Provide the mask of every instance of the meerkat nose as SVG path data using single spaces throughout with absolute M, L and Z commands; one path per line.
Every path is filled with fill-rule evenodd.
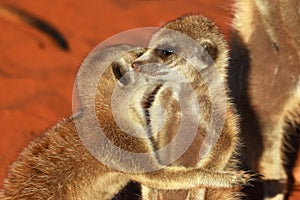
M 138 61 L 136 61 L 132 63 L 132 68 L 137 72 L 139 72 L 141 68 L 142 62 Z

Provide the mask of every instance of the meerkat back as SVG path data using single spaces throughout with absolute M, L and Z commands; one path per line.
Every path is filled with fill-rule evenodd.
M 234 100 L 238 104 L 238 109 L 241 114 L 241 130 L 245 145 L 243 149 L 242 159 L 244 164 L 248 167 L 261 173 L 265 176 L 263 185 L 259 184 L 249 192 L 253 195 L 250 199 L 287 199 L 293 187 L 294 179 L 292 173 L 292 169 L 295 163 L 299 143 L 300 113 L 300 69 L 299 65 L 300 61 L 300 25 L 299 12 L 300 0 L 285 1 L 261 0 L 246 0 L 244 1 L 236 1 L 236 15 L 233 25 L 234 29 L 231 41 L 232 47 L 231 57 L 232 57 L 229 80 Z

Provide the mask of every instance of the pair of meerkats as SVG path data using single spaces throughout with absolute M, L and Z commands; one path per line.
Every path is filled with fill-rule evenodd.
M 228 60 L 226 43 L 213 22 L 205 17 L 194 15 L 190 15 L 174 20 L 163 27 L 188 35 L 207 50 L 217 64 L 217 70 L 213 70 L 212 62 L 205 59 L 204 50 L 200 48 L 187 50 L 186 46 L 190 40 L 180 42 L 176 36 L 172 37 L 164 29 L 154 34 L 149 44 L 152 48 L 147 49 L 126 45 L 120 45 L 108 47 L 103 51 L 93 53 L 83 62 L 83 66 L 88 66 L 85 70 L 79 71 L 78 75 L 85 78 L 77 80 L 77 84 L 80 102 L 83 106 L 81 113 L 57 124 L 29 145 L 21 154 L 17 162 L 13 164 L 8 177 L 4 182 L 3 199 L 110 199 L 132 179 L 142 185 L 142 199 L 151 199 L 170 198 L 174 190 L 187 190 L 181 197 L 192 199 L 201 199 L 205 198 L 216 199 L 224 198 L 233 200 L 239 193 L 234 191 L 246 184 L 257 176 L 247 171 L 237 171 L 235 155 L 238 143 L 238 128 L 234 111 L 230 103 L 221 101 L 215 103 L 218 110 L 226 109 L 226 114 L 220 137 L 209 155 L 200 160 L 196 158 L 181 158 L 173 165 L 162 164 L 170 152 L 155 154 L 151 153 L 166 145 L 179 129 L 175 124 L 182 124 L 185 128 L 200 124 L 195 130 L 197 142 L 191 145 L 191 153 L 199 151 L 199 143 L 202 142 L 207 130 L 206 124 L 210 123 L 210 108 L 212 103 L 208 93 L 209 89 L 207 85 L 214 85 L 218 70 L 224 74 L 218 78 L 225 80 L 224 73 Z M 126 156 L 119 156 L 119 152 L 109 151 L 99 134 L 94 132 L 95 121 L 100 124 L 106 137 L 116 146 L 123 150 L 135 153 L 148 153 L 145 160 L 126 160 Z M 165 111 L 165 122 L 156 135 L 151 137 L 136 137 L 129 134 L 135 134 L 139 136 L 147 136 L 155 127 L 161 116 L 155 109 L 154 103 L 161 105 Z M 197 69 L 183 57 L 177 56 L 178 53 L 195 54 L 197 60 L 203 57 L 202 62 L 201 76 Z M 188 105 L 193 94 L 199 106 L 199 113 Z M 184 80 L 174 87 L 176 80 L 172 80 L 174 71 L 183 76 Z M 115 115 L 112 110 L 112 100 L 117 84 L 120 91 L 114 99 L 114 105 L 118 111 Z M 142 169 L 138 169 L 138 163 L 152 169 L 148 172 L 139 173 Z M 181 117 L 180 109 L 186 105 L 187 109 L 187 118 Z M 105 67 L 100 77 L 95 76 L 100 68 L 99 64 Z M 119 127 L 115 122 L 118 117 L 124 127 Z M 222 88 L 216 87 L 213 92 L 222 93 Z M 77 130 L 81 128 L 84 133 L 80 138 Z M 162 70 L 157 67 L 159 63 L 165 65 Z M 85 146 L 94 148 L 90 153 Z M 94 110 L 96 118 L 90 118 Z M 193 88 L 189 92 L 187 84 Z M 111 162 L 114 167 L 106 166 Z M 99 162 L 98 157 L 105 159 Z M 95 105 L 90 107 L 85 105 Z
M 237 160 L 239 149 L 239 127 L 234 107 L 228 100 L 212 102 L 213 98 L 210 94 L 222 94 L 218 87 L 210 93 L 208 86 L 212 86 L 219 79 L 227 85 L 226 76 L 228 61 L 228 48 L 222 36 L 212 21 L 199 15 L 188 15 L 167 23 L 164 27 L 187 35 L 204 48 L 216 64 L 217 72 L 209 59 L 202 59 L 205 52 L 195 48 L 204 67 L 199 71 L 189 61 L 177 55 L 187 50 L 186 44 L 169 36 L 162 30 L 154 34 L 149 44 L 152 48 L 147 49 L 126 45 L 113 46 L 90 56 L 83 64 L 90 67 L 78 75 L 87 76 L 91 79 L 77 82 L 80 100 L 83 105 L 91 104 L 90 99 L 95 98 L 94 107 L 82 109 L 81 113 L 57 124 L 29 145 L 21 154 L 19 158 L 12 166 L 0 195 L 1 199 L 112 199 L 131 179 L 142 185 L 142 199 L 242 199 L 244 194 L 238 190 L 260 176 L 247 171 L 239 170 Z M 292 179 L 290 162 L 284 163 L 284 147 L 291 143 L 290 138 L 299 134 L 300 90 L 299 77 L 299 39 L 296 28 L 299 23 L 296 18 L 298 1 L 293 0 L 288 3 L 279 1 L 273 4 L 269 1 L 246 1 L 238 3 L 237 16 L 234 24 L 237 31 L 233 39 L 232 66 L 229 71 L 229 84 L 233 97 L 241 114 L 241 136 L 246 148 L 242 148 L 241 158 L 246 166 L 263 174 L 266 179 L 261 197 L 256 196 L 256 192 L 246 191 L 254 199 L 283 199 Z M 198 113 L 192 110 L 186 120 L 186 128 L 198 123 L 195 139 L 185 153 L 171 165 L 165 165 L 164 161 L 168 159 L 170 151 L 163 154 L 153 152 L 167 145 L 174 137 L 183 119 L 180 115 L 180 106 L 190 103 L 189 99 L 181 96 L 195 97 L 199 105 Z M 116 153 L 109 152 L 105 146 L 96 146 L 103 143 L 92 132 L 93 122 L 89 118 L 93 109 L 106 137 L 117 147 L 130 152 L 147 154 L 144 165 L 158 170 L 140 173 L 137 166 Z M 208 129 L 207 125 L 212 120 L 210 108 L 213 104 L 218 108 L 225 108 L 224 124 L 217 142 L 206 157 L 199 159 L 200 147 L 203 143 Z M 124 95 L 115 98 L 120 120 L 126 122 L 123 129 L 145 137 L 137 137 L 129 135 L 117 125 L 111 108 L 112 98 L 117 84 L 122 95 L 130 94 L 129 105 Z M 183 76 L 193 90 L 188 93 L 184 82 L 173 88 L 168 75 L 174 71 Z M 161 117 L 155 105 L 161 105 L 165 111 L 165 117 L 163 127 L 155 128 Z M 89 76 L 96 72 L 99 62 L 106 67 L 97 83 L 92 81 L 98 77 Z M 84 123 L 86 136 L 79 138 L 77 123 Z M 114 161 L 111 168 L 97 160 L 98 156 L 108 162 Z M 89 153 L 82 141 L 88 146 L 99 147 Z M 277 89 L 269 91 L 262 91 L 270 84 Z M 167 67 L 162 70 L 157 67 L 157 63 Z M 292 156 L 295 149 L 289 148 L 288 153 Z M 158 134 L 149 137 L 155 129 Z M 295 78 L 289 79 L 291 71 Z M 284 33 L 286 38 L 278 37 Z M 123 171 L 115 168 L 127 168 Z M 262 63 L 269 67 L 261 67 Z M 275 72 L 269 73 L 270 68 Z M 281 67 L 288 67 L 286 71 Z

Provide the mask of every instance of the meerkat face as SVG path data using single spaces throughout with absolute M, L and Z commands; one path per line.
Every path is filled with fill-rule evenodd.
M 181 82 L 185 79 L 184 81 L 191 82 L 195 80 L 196 76 L 199 76 L 201 71 L 206 69 L 214 64 L 214 60 L 217 56 L 217 48 L 213 41 L 209 39 L 203 39 L 199 42 L 184 34 L 173 30 L 163 28 L 153 36 L 149 44 L 149 47 L 145 53 L 136 60 L 132 65 L 135 71 L 142 73 L 147 76 L 157 79 L 161 79 L 170 81 Z
M 160 89 L 162 85 L 162 81 L 154 81 L 147 78 L 143 75 L 132 68 L 132 64 L 133 60 L 137 59 L 141 54 L 145 52 L 145 49 L 141 48 L 128 53 L 123 56 L 119 59 L 115 61 L 111 64 L 111 70 L 116 81 L 116 84 L 113 92 L 112 99 L 112 104 L 115 111 L 116 111 L 114 115 L 119 124 L 124 131 L 129 132 L 135 136 L 140 137 L 142 136 L 140 134 L 142 129 L 148 134 L 142 137 L 147 137 L 151 136 L 151 134 L 148 126 L 149 126 L 150 117 L 148 111 L 152 104 L 154 100 L 156 95 Z M 136 131 L 132 131 L 132 127 L 136 127 Z
M 206 69 L 213 64 L 217 68 L 223 79 L 225 82 L 226 70 L 228 63 L 228 50 L 226 42 L 213 21 L 205 17 L 198 15 L 187 15 L 171 21 L 164 25 L 162 29 L 155 34 L 152 38 L 149 46 L 153 49 L 161 49 L 166 51 L 160 51 L 157 57 L 163 57 L 168 60 L 170 59 L 179 60 L 168 56 L 174 54 L 186 60 L 182 61 L 191 64 L 199 70 Z M 144 59 L 140 58 L 140 62 L 153 62 L 148 58 L 152 58 L 156 56 L 144 56 Z M 162 60 L 158 61 L 162 63 Z M 170 67 L 169 63 L 167 63 Z

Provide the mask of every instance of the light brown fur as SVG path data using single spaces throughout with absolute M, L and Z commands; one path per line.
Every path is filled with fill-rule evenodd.
M 246 0 L 242 1 L 236 1 L 236 16 L 234 22 L 234 29 L 232 39 L 232 61 L 229 78 L 232 91 L 242 117 L 242 136 L 246 145 L 243 152 L 243 161 L 247 167 L 260 172 L 265 176 L 265 181 L 261 189 L 259 184 L 253 191 L 249 191 L 252 195 L 251 199 L 267 199 L 278 200 L 287 199 L 293 187 L 293 183 L 292 168 L 294 164 L 297 150 L 300 131 L 299 116 L 300 111 L 299 107 L 300 101 L 299 95 L 300 73 L 300 69 L 299 65 L 300 61 L 300 25 L 299 12 L 300 0 L 294 0 L 287 1 L 281 0 L 277 1 L 269 0 Z
M 187 15 L 167 23 L 163 28 L 171 29 L 180 33 L 185 34 L 195 40 L 198 44 L 203 46 L 209 53 L 216 65 L 219 77 L 212 71 L 213 65 L 207 60 L 208 67 L 199 72 L 180 57 L 180 53 L 186 51 L 188 55 L 193 54 L 188 50 L 195 48 L 186 41 L 183 41 L 176 35 L 166 34 L 164 29 L 155 33 L 150 42 L 150 49 L 147 51 L 133 63 L 133 67 L 141 73 L 152 74 L 152 70 L 159 67 L 158 63 L 164 63 L 169 68 L 177 71 L 181 71 L 191 84 L 197 96 L 200 108 L 199 113 L 200 117 L 198 132 L 192 144 L 188 149 L 172 166 L 183 166 L 196 167 L 217 172 L 224 171 L 237 171 L 237 163 L 235 157 L 239 144 L 238 134 L 239 130 L 237 122 L 237 118 L 233 106 L 227 98 L 224 102 L 217 102 L 217 105 L 226 109 L 225 123 L 219 139 L 208 156 L 204 159 L 199 159 L 199 152 L 203 141 L 203 137 L 207 134 L 209 121 L 211 120 L 211 108 L 213 99 L 209 94 L 217 95 L 222 99 L 222 93 L 218 89 L 214 90 L 212 86 L 220 78 L 226 85 L 226 79 L 227 63 L 228 59 L 226 42 L 216 26 L 211 20 L 199 15 Z M 143 198 L 154 200 L 159 199 L 163 200 L 180 199 L 193 199 L 197 200 L 202 199 L 211 200 L 228 199 L 239 199 L 243 194 L 229 190 L 225 190 L 217 187 L 214 189 L 204 187 L 190 190 L 166 190 L 152 189 L 142 186 Z M 174 136 L 178 131 L 178 127 L 180 123 L 180 118 L 174 118 L 174 114 L 178 113 L 179 107 L 178 103 L 175 99 L 174 91 L 161 90 L 156 96 L 154 103 L 163 104 L 166 110 L 170 109 L 173 116 L 166 120 L 164 128 L 158 132 L 154 140 L 156 149 L 163 147 L 169 143 L 173 143 L 173 147 L 170 151 L 160 155 L 161 162 L 171 159 L 173 154 L 180 143 L 174 143 Z M 165 58 L 160 56 L 157 49 L 175 49 L 174 55 L 170 55 Z M 204 81 L 205 78 L 210 79 L 209 83 Z M 155 115 L 150 118 L 155 122 Z M 227 94 L 227 88 L 221 88 L 225 90 L 225 94 Z M 190 98 L 187 93 L 186 99 Z M 207 92 L 212 89 L 210 94 Z M 219 178 L 215 175 L 214 179 Z M 164 102 L 168 103 L 165 106 Z
M 126 45 L 117 45 L 119 46 L 108 47 L 102 52 L 96 51 L 82 64 L 88 67 L 77 75 L 86 78 L 77 80 L 81 109 L 78 114 L 58 123 L 32 142 L 20 155 L 18 159 L 11 167 L 0 194 L 2 200 L 22 199 L 110 199 L 132 179 L 150 188 L 167 189 L 191 189 L 196 187 L 231 188 L 245 184 L 252 178 L 247 172 L 239 173 L 232 171 L 220 171 L 198 168 L 192 168 L 181 166 L 162 166 L 153 153 L 153 147 L 149 138 L 139 138 L 129 135 L 121 130 L 116 123 L 111 108 L 113 90 L 117 84 L 125 94 L 132 94 L 122 83 L 118 76 L 118 71 L 112 70 L 122 68 L 131 73 L 131 61 L 138 57 L 143 49 Z M 119 115 L 130 132 L 143 136 L 147 133 L 141 129 L 137 129 L 133 124 L 139 124 L 142 128 L 145 121 L 144 113 L 140 112 L 142 104 L 131 102 L 129 110 L 123 106 L 124 95 L 116 97 L 117 106 L 120 110 Z M 143 161 L 129 160 L 125 157 L 118 157 L 120 153 L 107 151 L 106 143 L 101 145 L 101 139 L 93 130 L 95 121 L 87 120 L 94 111 L 99 122 L 106 136 L 114 145 L 131 152 L 142 153 L 148 152 L 149 157 Z M 138 162 L 150 166 L 161 168 L 153 172 L 135 173 Z M 145 87 L 133 94 L 132 100 L 141 98 L 149 88 Z M 125 172 L 108 167 L 105 162 L 113 161 L 114 165 L 130 171 Z M 129 88 L 134 89 L 135 83 L 146 81 L 142 79 L 130 80 Z M 78 126 L 83 122 L 84 131 L 83 135 L 78 135 Z M 90 145 L 94 146 L 93 157 L 86 147 Z M 95 111 L 90 107 L 93 97 L 95 97 Z M 105 67 L 101 78 L 94 76 Z M 104 158 L 103 163 L 97 160 L 94 156 Z M 84 138 L 85 144 L 81 143 Z M 114 68 L 119 65 L 121 68 Z

